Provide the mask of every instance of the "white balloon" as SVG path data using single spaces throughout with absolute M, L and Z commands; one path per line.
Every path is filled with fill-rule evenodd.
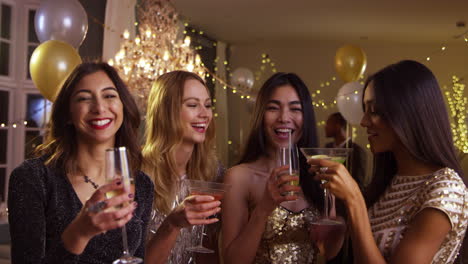
M 250 91 L 252 88 L 254 84 L 254 75 L 251 70 L 241 67 L 233 71 L 231 79 L 231 85 L 238 87 L 246 91 Z
M 363 115 L 362 101 L 363 91 L 363 85 L 358 82 L 350 82 L 343 85 L 338 92 L 336 100 L 338 108 L 340 112 L 347 121 L 351 124 L 355 125 L 360 123 Z
M 44 0 L 36 11 L 35 20 L 35 28 L 38 39 L 41 43 L 50 40 L 57 40 L 65 42 L 76 48 L 78 48 L 85 38 L 88 28 L 88 21 L 86 12 L 78 0 Z

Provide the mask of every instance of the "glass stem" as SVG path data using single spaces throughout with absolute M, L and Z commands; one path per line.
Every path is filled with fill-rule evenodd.
M 125 224 L 122 228 L 122 232 L 123 248 L 123 252 L 124 256 L 131 256 L 128 248 L 128 242 L 126 226 Z
M 198 246 L 203 247 L 203 241 L 205 229 L 205 225 L 202 225 L 201 235 L 200 244 L 200 245 Z
M 324 189 L 324 213 L 325 219 L 329 219 L 329 195 L 330 195 L 328 190 L 325 187 Z

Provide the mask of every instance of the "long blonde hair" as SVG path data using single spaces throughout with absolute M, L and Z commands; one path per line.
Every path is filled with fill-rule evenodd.
M 153 207 L 162 213 L 167 214 L 172 210 L 172 205 L 175 198 L 175 185 L 180 179 L 176 169 L 175 152 L 178 145 L 182 142 L 184 129 L 180 117 L 180 110 L 182 106 L 184 87 L 186 81 L 192 79 L 198 80 L 206 87 L 205 82 L 197 75 L 193 73 L 182 71 L 173 71 L 162 75 L 154 82 L 148 100 L 146 119 L 146 141 L 142 152 L 144 160 L 143 169 L 150 177 L 153 180 L 155 193 Z M 215 131 L 214 122 L 211 122 L 206 132 L 206 136 L 204 142 L 199 144 L 195 144 L 192 154 L 187 166 L 187 179 L 212 180 L 215 178 L 217 170 L 217 163 L 214 146 L 215 138 Z

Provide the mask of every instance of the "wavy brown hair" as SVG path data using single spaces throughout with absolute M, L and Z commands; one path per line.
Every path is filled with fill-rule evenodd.
M 146 141 L 142 150 L 144 161 L 143 170 L 147 173 L 154 182 L 155 189 L 154 208 L 167 215 L 172 209 L 172 205 L 175 198 L 175 185 L 180 179 L 180 175 L 177 174 L 175 156 L 176 149 L 183 139 L 184 128 L 180 118 L 180 112 L 182 104 L 185 81 L 193 79 L 203 84 L 209 93 L 205 83 L 199 76 L 193 73 L 184 71 L 173 71 L 161 75 L 155 82 L 152 87 L 148 100 L 146 119 Z M 215 178 L 218 164 L 216 159 L 214 143 L 215 137 L 215 129 L 213 119 L 206 132 L 206 136 L 204 142 L 199 144 L 195 144 L 192 155 L 187 166 L 187 179 L 212 180 Z
M 48 124 L 48 131 L 44 143 L 37 147 L 35 154 L 46 157 L 45 165 L 53 167 L 71 173 L 76 173 L 78 168 L 76 164 L 77 146 L 77 136 L 75 127 L 71 124 L 70 105 L 70 101 L 75 88 L 83 78 L 93 73 L 101 71 L 107 74 L 115 86 L 123 105 L 123 123 L 116 133 L 115 138 L 115 147 L 125 146 L 128 152 L 129 162 L 133 173 L 139 170 L 142 158 L 138 141 L 138 128 L 140 124 L 140 115 L 136 104 L 126 85 L 120 77 L 114 68 L 106 63 L 87 62 L 77 66 L 64 83 L 52 107 L 51 118 Z

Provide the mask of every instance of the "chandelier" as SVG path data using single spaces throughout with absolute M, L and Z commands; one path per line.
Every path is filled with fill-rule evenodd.
M 141 111 L 146 111 L 146 101 L 153 82 L 161 75 L 167 72 L 178 70 L 183 70 L 193 72 L 198 74 L 203 78 L 206 72 L 200 57 L 190 45 L 190 36 L 183 39 L 177 37 L 179 29 L 178 19 L 178 15 L 175 9 L 168 0 L 142 0 L 137 9 L 137 13 L 140 21 L 138 24 L 138 34 L 133 40 L 129 38 L 129 34 L 127 30 L 122 34 L 123 40 L 120 49 L 113 59 L 109 60 L 109 64 L 114 66 L 118 70 L 134 96 Z

